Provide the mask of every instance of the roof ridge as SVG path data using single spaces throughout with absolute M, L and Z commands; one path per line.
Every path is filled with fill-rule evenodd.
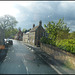
M 36 31 L 36 29 L 40 26 L 38 25 L 36 26 L 29 31 L 31 32 L 32 31 Z

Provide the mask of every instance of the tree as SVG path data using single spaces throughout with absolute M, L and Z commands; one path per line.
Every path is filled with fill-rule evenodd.
M 59 35 L 61 36 L 63 37 L 65 35 L 62 36 L 62 33 L 61 33 L 59 34 L 60 30 L 62 32 L 63 32 L 64 35 L 64 33 L 67 34 L 70 30 L 68 26 L 67 28 L 67 24 L 64 23 L 64 17 L 63 19 L 59 19 L 58 23 L 56 24 L 52 21 L 50 22 L 46 25 L 44 25 L 45 28 L 47 33 L 49 34 L 48 37 L 48 39 L 52 40 L 52 43 L 51 44 L 55 45 L 57 38 L 58 40 Z
M 64 17 L 63 19 L 59 19 L 58 23 L 56 24 L 57 32 L 57 40 L 66 39 L 68 39 L 69 31 L 70 31 L 69 26 L 68 28 L 66 23 L 64 23 Z
M 44 26 L 46 30 L 46 31 L 48 34 L 48 39 L 52 40 L 53 41 L 49 44 L 51 44 L 55 45 L 56 37 L 57 35 L 55 23 L 52 21 L 48 23 L 47 26 L 45 24 Z
M 5 28 L 11 27 L 11 28 L 15 27 L 18 22 L 17 22 L 15 17 L 9 15 L 5 15 L 2 17 L 0 17 L 0 27 L 3 29 L 7 29 Z
M 4 32 L 3 31 L 4 35 L 4 39 L 5 37 L 5 30 L 10 28 L 13 29 L 16 25 L 18 22 L 17 22 L 15 17 L 9 15 L 5 15 L 2 17 L 0 17 L 0 26 L 3 30 Z
M 5 30 L 5 37 L 8 38 L 9 37 L 10 38 L 14 38 L 15 34 L 18 33 L 18 29 L 16 28 L 10 29 L 12 28 L 9 28 Z
M 23 28 L 22 32 L 24 32 L 25 33 L 30 31 L 31 29 L 31 28 L 27 30 L 28 29 Z
M 25 28 L 23 28 L 22 32 L 26 32 L 27 29 Z
M 68 38 L 73 39 L 75 39 L 75 31 L 74 31 L 70 33 L 69 34 Z
M 64 18 L 61 19 L 59 19 L 58 23 L 56 25 L 57 30 L 59 31 L 60 30 L 68 32 L 70 31 L 69 26 L 68 28 L 66 23 L 64 23 Z

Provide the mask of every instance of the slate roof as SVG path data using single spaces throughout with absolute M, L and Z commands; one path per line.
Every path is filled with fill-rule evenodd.
M 32 32 L 36 31 L 36 30 L 39 26 L 40 25 L 36 26 L 29 31 Z

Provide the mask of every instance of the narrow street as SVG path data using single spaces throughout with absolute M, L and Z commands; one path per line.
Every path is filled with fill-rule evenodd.
M 40 58 L 35 54 L 34 50 L 29 49 L 25 44 L 19 41 L 13 40 L 13 45 L 10 47 L 9 47 L 7 55 L 5 59 L 0 65 L 0 74 L 57 74 L 57 72 L 56 72 L 48 65 Z

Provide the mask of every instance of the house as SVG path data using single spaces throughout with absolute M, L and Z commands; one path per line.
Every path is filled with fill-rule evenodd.
M 20 28 L 19 27 L 19 32 L 15 35 L 15 39 L 21 41 L 22 41 L 23 35 L 23 34 Z
M 38 26 L 35 26 L 35 24 L 33 24 L 33 28 L 30 30 L 28 34 L 23 34 L 23 41 L 28 43 L 32 45 L 40 46 L 40 38 L 45 35 L 45 30 L 42 26 L 42 21 L 40 21 Z M 26 39 L 26 40 L 25 41 L 25 39 Z
M 14 38 L 16 41 L 18 39 L 18 35 L 17 32 Z
M 29 32 L 25 32 L 27 33 L 23 33 L 23 41 L 27 43 L 29 43 Z

